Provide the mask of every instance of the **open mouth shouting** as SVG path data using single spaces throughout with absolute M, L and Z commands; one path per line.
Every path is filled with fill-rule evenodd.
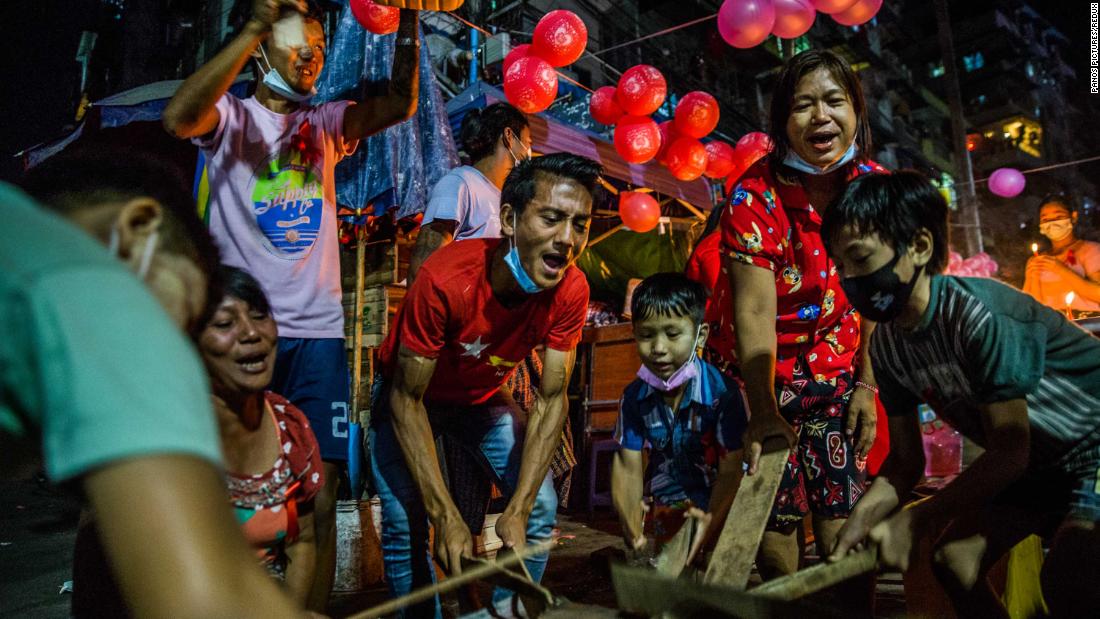
M 838 144 L 840 133 L 833 130 L 819 131 L 812 134 L 806 139 L 815 153 L 822 154 L 830 152 L 839 145 Z
M 256 352 L 254 353 L 240 356 L 236 360 L 236 365 L 243 373 L 251 375 L 256 375 L 264 373 L 268 368 L 268 363 L 267 359 L 269 352 Z
M 298 75 L 299 79 L 313 80 L 316 76 L 316 66 L 311 64 L 309 65 L 302 65 L 295 68 Z
M 564 254 L 552 252 L 551 253 L 543 254 L 541 258 L 542 264 L 547 277 L 554 278 L 558 277 L 563 269 L 568 265 L 568 257 Z

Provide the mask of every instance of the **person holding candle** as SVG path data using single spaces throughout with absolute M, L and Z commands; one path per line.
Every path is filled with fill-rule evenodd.
M 1033 256 L 1028 262 L 1023 289 L 1045 305 L 1090 314 L 1100 314 L 1100 243 L 1080 239 L 1075 233 L 1078 214 L 1068 199 L 1062 196 L 1050 196 L 1042 200 L 1039 215 L 1039 231 L 1051 241 L 1050 252 L 1039 252 L 1037 244 L 1032 245 Z

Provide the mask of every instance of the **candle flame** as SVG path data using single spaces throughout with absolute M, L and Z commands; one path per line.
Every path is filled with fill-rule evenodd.
M 1073 302 L 1075 298 L 1075 294 L 1072 290 L 1065 295 L 1065 302 L 1068 308 Z
M 1038 249 L 1038 244 L 1036 243 L 1032 243 L 1031 246 L 1031 250 L 1033 253 L 1037 253 Z

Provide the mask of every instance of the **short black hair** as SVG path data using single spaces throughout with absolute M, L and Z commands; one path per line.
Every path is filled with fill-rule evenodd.
M 688 316 L 697 327 L 703 323 L 707 300 L 707 292 L 703 285 L 690 279 L 680 272 L 664 272 L 652 275 L 642 280 L 634 290 L 631 299 L 631 310 L 632 320 L 636 322 L 654 316 L 666 316 L 673 317 Z
M 573 180 L 585 188 L 595 203 L 599 180 L 603 172 L 602 166 L 595 161 L 582 156 L 566 153 L 555 153 L 546 156 L 536 157 L 523 161 L 516 165 L 506 178 L 501 193 L 501 204 L 509 204 L 517 214 L 521 214 L 536 193 L 536 184 L 540 177 L 555 177 Z
M 920 229 L 929 230 L 933 240 L 932 256 L 926 268 L 929 273 L 941 273 L 947 265 L 949 248 L 948 209 L 944 197 L 923 174 L 913 170 L 903 170 L 890 174 L 866 174 L 849 183 L 839 198 L 824 211 L 821 234 L 827 250 L 833 256 L 832 242 L 845 226 L 852 225 L 859 235 L 876 234 L 887 244 L 899 252 L 908 247 Z
M 511 129 L 517 139 L 524 128 L 529 126 L 527 118 L 520 110 L 505 102 L 498 102 L 481 109 L 472 110 L 466 114 L 462 121 L 460 132 L 460 142 L 473 163 L 491 155 L 506 129 Z
M 1039 203 L 1039 210 L 1048 204 L 1058 204 L 1064 206 L 1071 214 L 1077 211 L 1076 203 L 1071 196 L 1063 193 L 1051 193 L 1043 196 Z
M 218 278 L 221 284 L 221 299 L 214 300 L 214 306 L 219 305 L 224 298 L 231 297 L 241 300 L 252 309 L 267 315 L 271 315 L 271 306 L 262 286 L 250 273 L 243 269 L 223 264 L 218 267 Z
M 805 76 L 819 69 L 827 70 L 839 86 L 845 90 L 851 101 L 857 121 L 855 141 L 859 150 L 856 159 L 865 160 L 874 152 L 867 106 L 860 80 L 847 61 L 832 51 L 826 50 L 807 50 L 791 58 L 781 69 L 771 100 L 768 132 L 773 145 L 768 157 L 772 170 L 779 170 L 791 147 L 787 134 L 787 127 L 798 82 Z
M 21 183 L 25 191 L 46 207 L 64 216 L 69 216 L 79 210 L 113 202 L 123 202 L 136 198 L 147 197 L 156 201 L 164 208 L 159 240 L 162 249 L 190 258 L 211 281 L 219 263 L 218 251 L 207 229 L 198 217 L 196 203 L 181 172 L 152 153 L 114 147 L 81 147 L 56 155 L 28 171 Z

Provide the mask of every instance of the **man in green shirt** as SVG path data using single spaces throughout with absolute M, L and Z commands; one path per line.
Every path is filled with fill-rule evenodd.
M 935 543 L 933 568 L 961 617 L 1008 617 L 1004 606 L 985 578 L 990 568 L 1019 541 L 1033 533 L 1049 538 L 1051 546 L 1042 571 L 1043 594 L 1055 617 L 1100 616 L 1100 437 L 1100 341 L 1024 293 L 990 279 L 941 276 L 947 260 L 947 213 L 945 201 L 927 179 L 913 171 L 890 175 L 869 175 L 853 182 L 823 216 L 822 235 L 841 275 L 844 291 L 858 312 L 878 324 L 871 341 L 871 359 L 888 417 L 892 448 L 879 476 L 859 502 L 841 532 L 831 558 L 835 560 L 866 539 L 878 546 L 880 561 L 906 570 L 920 538 L 942 531 Z M 916 406 L 927 403 L 944 419 L 986 450 L 968 468 L 932 498 L 909 509 L 897 511 L 923 472 L 924 456 Z
M 293 616 L 300 614 L 256 564 L 232 517 L 222 481 L 219 441 L 203 369 L 178 325 L 196 323 L 205 305 L 208 266 L 216 253 L 199 260 L 202 243 L 187 235 L 188 225 L 175 205 L 185 204 L 189 193 L 166 170 L 130 155 L 106 154 L 102 157 L 60 157 L 45 164 L 28 178 L 27 188 L 82 227 L 107 241 L 115 255 L 134 265 L 165 305 L 163 309 L 139 280 L 89 236 L 53 214 L 45 212 L 15 188 L 0 183 L 0 322 L 6 330 L 0 344 L 0 456 L 5 462 L 41 450 L 51 480 L 77 485 L 95 513 L 108 559 L 132 614 L 143 617 L 204 617 Z

